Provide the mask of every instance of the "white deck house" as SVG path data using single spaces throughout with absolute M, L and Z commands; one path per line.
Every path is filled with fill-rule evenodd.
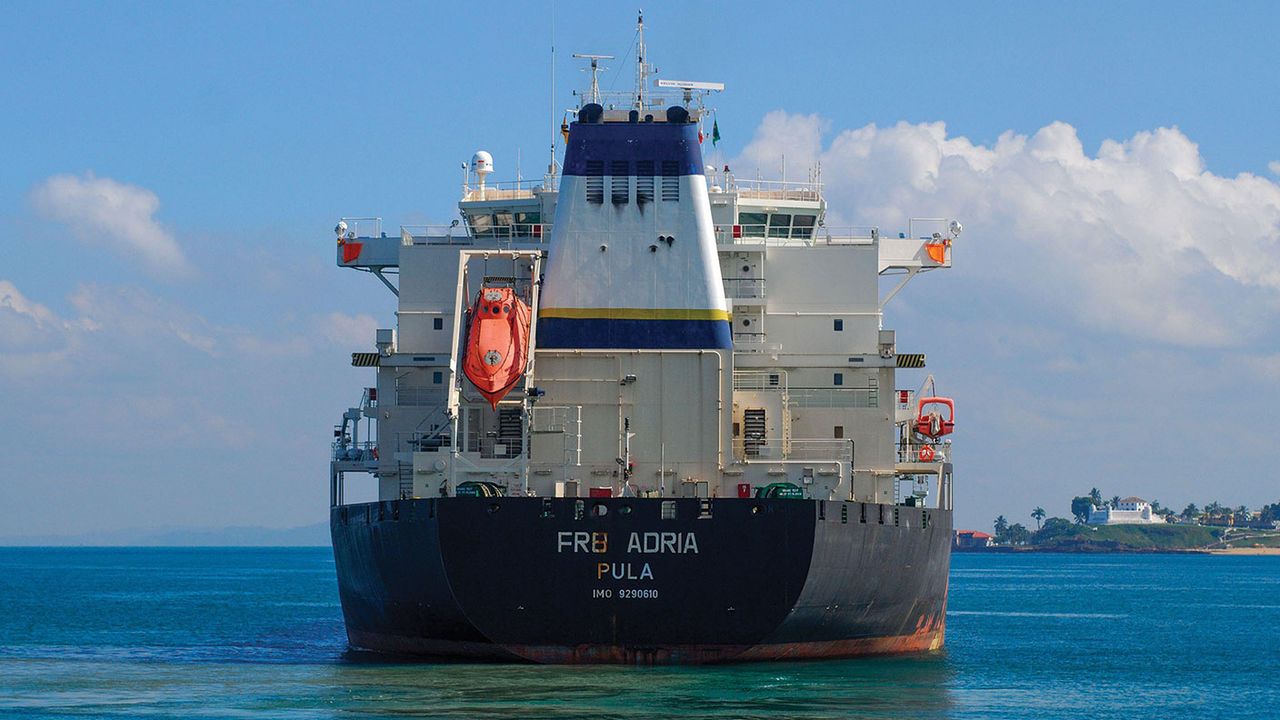
M 1092 525 L 1138 524 L 1150 524 L 1163 522 L 1163 520 L 1154 514 L 1150 503 L 1138 497 L 1131 496 L 1122 499 L 1116 507 L 1105 505 L 1101 507 L 1095 506 L 1089 512 L 1088 523 Z

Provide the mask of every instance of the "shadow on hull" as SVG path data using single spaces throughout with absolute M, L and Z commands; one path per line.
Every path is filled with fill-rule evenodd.
M 492 662 L 687 664 L 850 657 L 928 651 L 943 644 L 951 535 L 951 512 L 933 509 L 832 501 L 741 499 L 574 499 L 454 497 L 369 503 L 332 508 L 331 525 L 341 600 L 351 647 L 379 653 L 381 661 L 412 658 Z

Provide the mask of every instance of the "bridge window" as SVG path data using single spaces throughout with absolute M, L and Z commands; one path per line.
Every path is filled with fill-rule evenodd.
M 435 384 L 441 384 L 443 381 L 443 375 L 442 371 L 434 371 L 432 375 L 432 382 Z
M 841 386 L 844 384 L 844 380 L 843 373 L 836 372 L 838 373 L 834 373 L 833 380 L 833 384 L 836 386 Z
M 812 237 L 816 216 L 812 215 L 794 215 L 792 223 L 792 228 L 791 237 L 801 239 L 808 239 Z
M 769 217 L 768 228 L 769 226 L 768 236 L 772 238 L 786 238 L 790 236 L 791 214 L 771 214 Z
M 766 213 L 739 213 L 739 223 L 742 229 L 742 235 L 745 237 L 764 237 L 768 216 Z
M 481 214 L 479 215 L 468 215 L 467 220 L 471 227 L 472 234 L 477 237 L 482 237 L 491 235 L 493 231 L 493 216 L 488 214 Z
M 438 330 L 443 330 L 443 318 L 438 317 L 433 319 L 433 329 Z
M 834 319 L 833 324 L 833 330 L 839 332 L 844 330 L 844 326 L 843 319 Z

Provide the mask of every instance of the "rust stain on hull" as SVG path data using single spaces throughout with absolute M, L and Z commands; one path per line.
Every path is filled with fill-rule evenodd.
M 495 662 L 530 662 L 542 664 L 592 664 L 647 665 L 700 664 L 771 661 L 833 659 L 914 653 L 938 650 L 943 646 L 945 631 L 941 624 L 931 619 L 920 631 L 903 636 L 750 645 L 687 645 L 640 647 L 613 645 L 539 646 L 460 642 L 356 633 L 350 637 L 352 648 L 377 648 L 380 652 L 427 658 L 445 658 Z
M 547 664 L 607 664 L 640 665 L 692 664 L 828 659 L 915 653 L 936 650 L 943 646 L 945 633 L 943 628 L 931 623 L 929 627 L 919 632 L 901 636 L 767 644 L 747 646 L 711 645 L 703 646 L 667 646 L 640 648 L 611 645 L 549 646 L 502 645 L 509 653 L 533 662 Z

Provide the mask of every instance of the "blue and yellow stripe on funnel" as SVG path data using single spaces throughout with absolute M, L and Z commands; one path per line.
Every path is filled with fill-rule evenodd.
M 659 309 L 637 308 L 543 308 L 538 312 L 537 347 L 547 349 L 733 349 L 729 313 L 723 310 L 679 308 Z

